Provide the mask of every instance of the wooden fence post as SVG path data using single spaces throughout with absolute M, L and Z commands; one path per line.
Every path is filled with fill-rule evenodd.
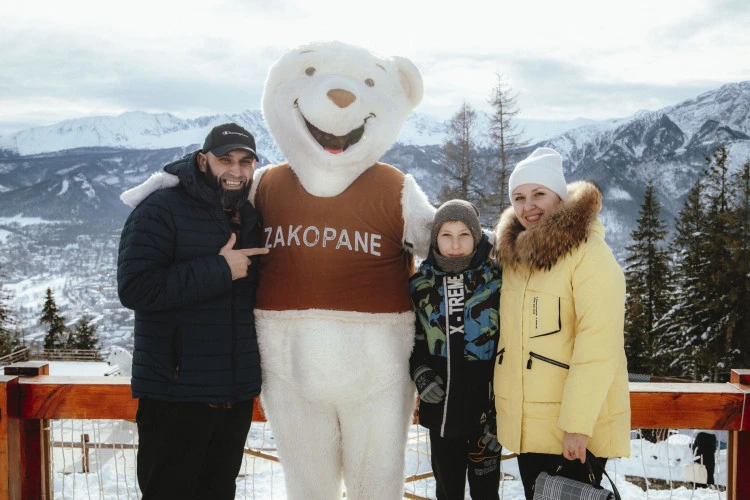
M 731 370 L 730 383 L 744 392 L 744 401 L 740 431 L 729 431 L 729 437 L 727 455 L 727 465 L 731 484 L 727 484 L 727 500 L 750 500 L 750 370 Z
M 88 434 L 81 434 L 82 454 L 82 472 L 86 473 L 90 472 L 89 459 L 89 450 L 88 443 L 90 442 L 90 438 Z
M 0 376 L 0 498 L 12 500 L 21 500 L 21 494 L 20 439 L 19 433 L 18 384 L 18 377 L 12 376 Z
M 39 419 L 18 419 L 18 436 L 20 447 L 19 463 L 21 479 L 21 499 L 33 499 L 52 500 L 52 491 L 49 454 L 50 450 L 50 439 L 47 420 Z M 5 376 L 14 375 L 21 377 L 33 377 L 41 375 L 49 375 L 49 366 L 48 362 L 32 361 L 11 364 L 4 367 Z M 17 406 L 20 401 L 14 402 Z

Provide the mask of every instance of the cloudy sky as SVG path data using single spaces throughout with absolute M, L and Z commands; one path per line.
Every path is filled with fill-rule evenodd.
M 267 68 L 289 48 L 308 41 L 334 39 L 361 45 L 381 54 L 409 57 L 423 73 L 426 96 L 417 111 L 448 119 L 464 100 L 482 110 L 499 72 L 518 94 L 520 118 L 553 120 L 596 119 L 628 116 L 641 109 L 655 110 L 731 82 L 750 80 L 750 0 L 569 0 L 565 2 L 530 0 L 380 0 L 371 2 L 320 0 L 130 0 L 126 1 L 48 0 L 3 1 L 0 18 L 0 134 L 72 118 L 115 114 L 135 110 L 171 113 L 183 118 L 258 108 Z

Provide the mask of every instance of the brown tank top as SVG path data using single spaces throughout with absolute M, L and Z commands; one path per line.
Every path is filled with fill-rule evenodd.
M 321 309 L 370 313 L 392 313 L 412 311 L 408 281 L 414 270 L 413 256 L 402 248 L 404 225 L 401 203 L 404 175 L 393 166 L 377 163 L 369 168 L 342 193 L 333 197 L 317 197 L 307 193 L 288 164 L 284 163 L 270 168 L 263 174 L 257 187 L 256 206 L 262 214 L 264 223 L 264 244 L 271 252 L 260 259 L 260 281 L 255 307 L 266 310 L 292 310 Z

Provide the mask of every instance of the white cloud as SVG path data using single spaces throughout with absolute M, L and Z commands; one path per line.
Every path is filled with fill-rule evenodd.
M 629 115 L 641 109 L 656 109 L 729 82 L 747 79 L 750 74 L 750 29 L 750 4 L 745 0 L 637 0 L 616 4 L 592 0 L 504 2 L 469 0 L 452 4 L 423 0 L 386 0 L 354 7 L 336 0 L 266 2 L 257 0 L 184 1 L 136 0 L 125 2 L 31 0 L 0 8 L 2 71 L 0 75 L 0 134 L 22 125 L 50 124 L 65 118 L 116 113 L 129 110 L 164 111 L 183 116 L 257 109 L 267 68 L 289 47 L 317 39 L 337 39 L 364 46 L 380 54 L 407 56 L 422 70 L 425 81 L 425 96 L 420 111 L 448 118 L 464 100 L 483 108 L 497 71 L 503 74 L 518 93 L 522 117 L 540 119 L 602 118 Z

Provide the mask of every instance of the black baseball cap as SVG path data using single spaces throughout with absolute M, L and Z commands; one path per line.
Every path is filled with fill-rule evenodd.
M 256 152 L 255 140 L 252 134 L 242 127 L 234 123 L 226 123 L 215 127 L 210 131 L 205 140 L 202 149 L 203 154 L 210 152 L 217 156 L 221 156 L 235 149 L 248 150 L 258 161 L 259 158 Z

